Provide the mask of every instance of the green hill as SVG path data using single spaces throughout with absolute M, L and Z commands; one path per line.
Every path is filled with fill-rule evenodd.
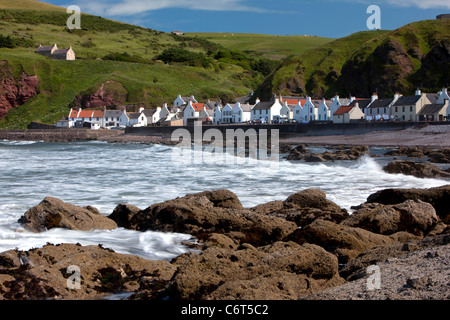
M 262 81 L 264 72 L 255 59 L 243 55 L 239 57 L 235 54 L 227 56 L 228 51 L 220 46 L 203 39 L 175 35 L 83 14 L 81 21 L 82 30 L 67 30 L 66 21 L 69 16 L 65 11 L 33 0 L 21 0 L 24 6 L 37 10 L 11 8 L 6 1 L 0 0 L 0 60 L 7 62 L 0 64 L 0 80 L 16 83 L 16 88 L 21 88 L 21 74 L 36 75 L 40 81 L 36 95 L 22 104 L 19 98 L 11 102 L 16 107 L 6 110 L 6 115 L 0 122 L 0 128 L 24 128 L 32 121 L 52 123 L 67 115 L 70 107 L 76 106 L 78 100 L 84 101 L 106 83 L 114 83 L 110 90 L 119 90 L 119 94 L 113 92 L 115 104 L 154 106 L 173 101 L 177 94 L 194 95 L 200 99 L 213 98 L 229 100 L 235 95 L 246 95 L 256 89 L 258 83 Z M 77 61 L 57 61 L 33 53 L 39 44 L 48 45 L 56 43 L 60 49 L 72 46 L 77 56 Z M 0 88 L 0 95 L 3 101 L 12 99 L 8 88 Z M 220 58 L 217 53 L 222 53 L 227 59 Z
M 298 55 L 312 49 L 333 41 L 334 39 L 311 36 L 301 36 L 299 35 L 291 36 L 269 35 L 257 34 L 233 33 L 187 33 L 187 35 L 204 39 L 221 45 L 226 48 L 233 50 L 240 50 L 252 56 L 270 58 L 268 59 L 282 60 L 293 55 Z
M 413 23 L 393 31 L 368 31 L 356 33 L 344 38 L 333 41 L 284 61 L 280 68 L 257 89 L 257 94 L 265 98 L 273 92 L 289 95 L 302 95 L 306 94 L 317 97 L 331 97 L 338 93 L 342 96 L 354 95 L 361 96 L 368 96 L 376 90 L 382 95 L 390 96 L 397 91 L 407 94 L 419 86 L 426 90 L 435 91 L 449 83 L 450 66 L 449 53 L 449 46 L 450 22 L 446 20 L 427 20 Z

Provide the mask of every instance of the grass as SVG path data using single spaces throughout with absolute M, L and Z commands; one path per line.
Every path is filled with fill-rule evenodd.
M 66 11 L 66 9 L 61 7 L 46 3 L 41 1 L 33 0 L 0 0 L 0 8 L 5 9 L 21 9 L 26 8 L 32 10 L 58 11 L 59 12 Z
M 202 38 L 221 45 L 227 49 L 243 51 L 254 57 L 262 57 L 277 60 L 282 60 L 293 55 L 298 55 L 309 50 L 333 41 L 334 39 L 310 36 L 301 36 L 299 35 L 289 36 L 254 34 L 236 33 L 186 33 L 187 36 Z
M 19 128 L 24 128 L 32 121 L 36 121 L 53 124 L 63 116 L 67 116 L 75 97 L 81 93 L 91 93 L 104 82 L 114 80 L 121 88 L 125 88 L 126 104 L 132 104 L 143 103 L 149 106 L 160 105 L 164 102 L 171 103 L 179 93 L 195 96 L 202 99 L 219 97 L 224 94 L 233 95 L 247 95 L 253 88 L 245 86 L 244 82 L 236 76 L 242 73 L 242 68 L 231 65 L 219 72 L 211 69 L 207 70 L 201 68 L 160 64 L 145 64 L 97 60 L 55 61 L 39 56 L 24 49 L 0 49 L 0 58 L 7 61 L 13 68 L 17 77 L 22 70 L 31 75 L 38 75 L 40 81 L 39 94 L 23 105 L 12 109 L 0 123 L 0 128 L 6 129 Z

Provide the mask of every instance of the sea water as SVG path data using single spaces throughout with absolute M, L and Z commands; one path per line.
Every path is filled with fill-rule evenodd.
M 137 255 L 149 259 L 161 259 L 168 260 L 190 250 L 183 242 L 194 241 L 190 235 L 158 232 L 138 232 L 120 228 L 111 231 L 93 230 L 88 232 L 54 229 L 41 233 L 32 233 L 23 229 L 17 221 L 29 208 L 38 204 L 48 195 L 79 206 L 93 205 L 104 215 L 109 215 L 118 204 L 131 204 L 143 209 L 153 204 L 207 190 L 227 189 L 237 194 L 245 208 L 275 200 L 284 200 L 291 194 L 309 188 L 318 188 L 324 191 L 329 199 L 350 211 L 352 206 L 364 203 L 370 194 L 385 188 L 428 188 L 448 184 L 449 180 L 433 179 L 420 179 L 412 176 L 387 174 L 382 169 L 384 158 L 371 158 L 366 156 L 357 161 L 340 161 L 324 163 L 289 162 L 281 158 L 277 162 L 252 159 L 239 159 L 235 156 L 235 161 L 219 161 L 210 152 L 192 151 L 194 161 L 182 161 L 172 147 L 159 145 L 127 144 L 112 144 L 101 142 L 56 143 L 0 141 L 0 166 L 2 170 L 0 177 L 0 252 L 16 248 L 23 250 L 40 247 L 48 243 L 79 243 L 83 245 L 101 245 L 121 253 Z

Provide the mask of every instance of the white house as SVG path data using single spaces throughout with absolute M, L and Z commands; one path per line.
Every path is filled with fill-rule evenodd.
M 364 113 L 365 113 L 366 120 L 372 121 L 387 120 L 391 119 L 391 108 L 393 105 L 401 96 L 399 93 L 396 93 L 393 98 L 389 98 L 377 99 L 372 102 L 366 109 Z
M 203 110 L 200 112 L 199 117 L 202 119 L 206 119 L 207 121 L 212 123 L 213 121 L 214 114 L 214 110 L 213 110 L 209 108 L 205 105 L 204 104 Z
M 162 108 L 160 107 L 155 108 L 157 109 L 151 109 L 143 110 L 142 113 L 146 120 L 146 125 L 155 124 L 159 122 L 162 118 L 161 119 Z
M 183 97 L 180 95 L 178 95 L 173 104 L 175 105 L 173 106 L 179 107 L 185 105 L 189 102 L 194 103 L 192 104 L 198 103 L 194 96 L 188 97 Z
M 123 115 L 126 112 L 122 110 L 105 110 L 104 113 L 104 126 L 107 127 L 118 127 L 120 124 L 120 120 Z
M 293 112 L 295 108 L 295 106 L 291 105 L 289 105 L 287 101 L 283 101 L 282 107 L 280 111 L 281 118 L 286 120 L 293 119 Z
M 233 107 L 229 104 L 227 104 L 223 107 L 222 112 L 222 116 L 221 123 L 225 123 L 230 124 L 228 123 L 233 123 Z
M 202 103 L 193 103 L 190 100 L 184 110 L 184 114 L 183 117 L 184 121 L 184 125 L 187 125 L 189 119 L 193 119 L 198 118 L 200 117 L 200 113 L 203 109 L 204 108 L 204 104 Z
M 439 96 L 438 101 L 437 99 L 436 104 L 445 104 L 445 100 L 450 100 L 449 94 L 448 93 L 447 88 L 443 88 L 438 94 Z M 448 112 L 447 114 L 449 114 Z
M 331 107 L 333 102 L 331 100 L 327 100 L 323 98 L 318 108 L 318 119 L 316 120 L 323 121 L 332 121 L 331 112 Z
M 361 109 L 359 107 L 359 103 L 357 102 L 348 106 L 342 106 L 334 113 L 333 118 L 333 123 L 348 123 L 353 122 L 360 121 L 364 120 L 365 116 Z
M 213 118 L 213 122 L 214 124 L 218 124 L 222 123 L 222 107 L 221 105 L 217 105 L 214 111 Z
M 306 121 L 303 122 L 317 121 L 319 117 L 319 108 L 322 102 L 321 100 L 312 100 L 311 97 L 307 97 L 306 100 L 305 104 L 303 106 L 304 113 L 306 113 Z
M 271 123 L 277 118 L 281 117 L 281 110 L 283 106 L 279 98 L 274 97 L 271 101 L 265 102 L 261 102 L 261 101 L 254 106 L 251 112 L 251 121 L 260 121 L 263 123 Z
M 253 107 L 254 106 L 247 103 L 248 104 L 242 104 L 238 102 L 236 102 L 232 108 L 232 122 L 235 123 L 240 123 L 247 122 L 251 120 L 251 111 Z

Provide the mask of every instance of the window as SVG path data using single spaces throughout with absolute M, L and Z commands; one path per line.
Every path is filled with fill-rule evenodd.
M 410 106 L 410 112 L 414 111 L 413 110 L 413 106 Z
M 405 106 L 402 107 L 402 112 L 405 112 Z
M 299 114 L 299 110 L 296 110 L 296 114 Z
M 313 112 L 311 107 L 310 109 L 310 113 L 312 113 Z
M 395 107 L 395 112 L 398 112 L 398 107 Z
M 386 112 L 386 108 L 384 108 L 384 114 L 388 113 Z

